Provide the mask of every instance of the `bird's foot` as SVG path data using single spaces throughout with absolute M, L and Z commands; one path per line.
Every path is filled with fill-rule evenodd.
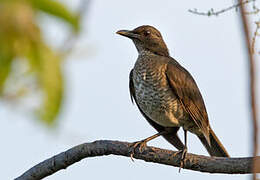
M 187 148 L 184 148 L 182 153 L 181 160 L 181 164 L 179 170 L 179 174 L 181 170 L 182 167 L 183 169 L 185 164 L 187 152 Z
M 134 161 L 133 156 L 136 148 L 139 148 L 137 149 L 141 152 L 143 152 L 143 150 L 147 145 L 145 140 L 140 140 L 142 141 L 138 141 L 131 144 L 130 151 L 131 154 L 130 155 L 131 160 Z
M 185 164 L 187 151 L 187 147 L 184 147 L 184 149 L 176 152 L 176 154 L 175 152 L 173 156 L 177 156 L 176 155 L 181 153 L 181 158 L 180 163 L 179 174 L 181 170 L 181 168 L 183 168 Z

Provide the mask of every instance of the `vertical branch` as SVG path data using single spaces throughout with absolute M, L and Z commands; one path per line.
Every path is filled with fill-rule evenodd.
M 245 7 L 241 0 L 237 0 L 241 3 L 241 17 L 244 33 L 245 38 L 247 47 L 248 56 L 250 75 L 250 95 L 251 101 L 250 99 L 251 107 L 253 109 L 251 109 L 253 125 L 253 150 L 253 156 L 255 157 L 257 156 L 258 148 L 258 134 L 257 115 L 256 101 L 255 88 L 255 71 L 254 58 L 251 46 L 250 38 L 249 21 L 247 16 L 246 15 Z M 255 172 L 255 168 L 257 164 L 256 165 L 256 161 L 254 158 L 253 165 L 253 172 Z M 253 180 L 256 180 L 256 173 L 254 173 L 253 176 Z

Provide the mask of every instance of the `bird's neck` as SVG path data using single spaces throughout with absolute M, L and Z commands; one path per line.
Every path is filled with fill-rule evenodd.
M 137 50 L 139 54 L 154 54 L 162 56 L 166 56 L 167 57 L 169 56 L 169 52 L 166 45 L 164 44 L 166 43 L 163 43 L 159 46 L 148 46 L 134 40 L 133 40 Z
M 140 49 L 142 50 L 138 50 L 138 52 L 139 56 L 148 55 L 155 55 L 155 53 L 149 50 L 145 49 Z
M 141 49 L 143 50 L 138 50 L 138 54 L 141 55 L 156 55 L 169 57 L 170 56 L 168 52 L 168 51 L 163 52 L 161 51 L 156 52 L 158 51 L 153 52 L 155 51 L 151 51 L 147 49 Z

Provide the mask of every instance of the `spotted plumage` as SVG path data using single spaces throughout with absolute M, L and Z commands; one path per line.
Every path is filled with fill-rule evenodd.
M 152 26 L 141 26 L 131 31 L 124 30 L 118 31 L 118 34 L 125 36 L 132 39 L 138 51 L 138 57 L 133 69 L 130 74 L 130 91 L 132 100 L 134 99 L 140 111 L 150 124 L 159 132 L 167 131 L 169 133 L 163 134 L 163 137 L 180 150 L 186 148 L 186 132 L 188 131 L 197 135 L 211 156 L 229 157 L 227 152 L 211 128 L 209 124 L 207 112 L 202 96 L 196 83 L 191 74 L 174 59 L 170 57 L 166 44 L 164 42 L 160 32 Z M 185 147 L 178 137 L 177 132 L 181 126 L 184 130 L 185 134 Z

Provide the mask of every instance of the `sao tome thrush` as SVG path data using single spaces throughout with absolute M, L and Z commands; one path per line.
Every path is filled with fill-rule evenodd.
M 128 30 L 121 30 L 117 32 L 117 34 L 130 38 L 134 43 L 138 51 L 138 58 L 133 68 L 130 73 L 130 81 L 129 85 L 132 102 L 134 100 L 140 111 L 145 118 L 158 132 L 158 133 L 140 142 L 144 144 L 150 140 L 161 135 L 170 143 L 183 153 L 182 158 L 184 158 L 187 151 L 187 130 L 197 136 L 205 147 L 211 156 L 224 157 L 229 157 L 227 152 L 213 131 L 210 126 L 206 109 L 202 96 L 196 83 L 191 74 L 174 59 L 169 54 L 168 49 L 159 31 L 152 26 L 144 25 L 130 31 Z M 177 132 L 181 126 L 184 131 L 184 146 L 177 134 Z

